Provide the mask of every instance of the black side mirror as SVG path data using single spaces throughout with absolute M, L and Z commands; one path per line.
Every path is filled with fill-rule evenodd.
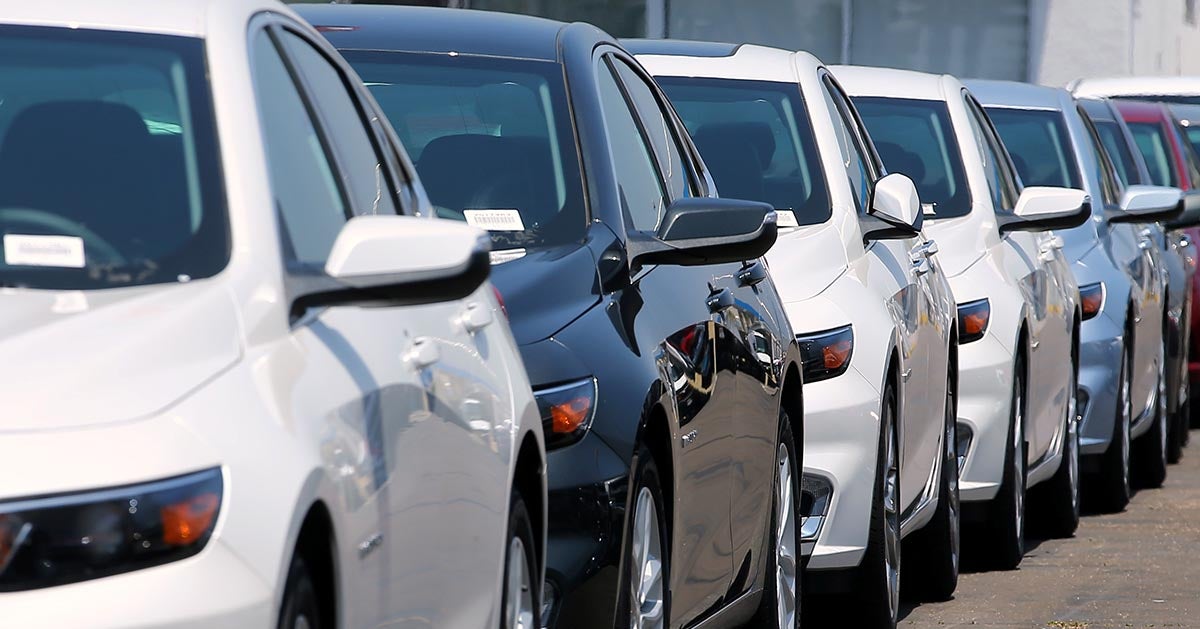
M 629 255 L 633 268 L 651 264 L 692 265 L 716 264 L 755 259 L 766 253 L 777 239 L 777 217 L 773 208 L 768 204 L 758 202 L 704 197 L 679 199 L 670 205 L 654 237 L 631 233 L 628 242 Z
M 1182 202 L 1183 204 L 1183 211 L 1175 218 L 1165 222 L 1164 227 L 1169 230 L 1190 228 L 1200 225 L 1200 190 L 1191 190 L 1184 193 Z

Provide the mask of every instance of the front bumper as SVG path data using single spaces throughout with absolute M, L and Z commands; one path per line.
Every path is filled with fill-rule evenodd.
M 1094 318 L 1082 323 L 1081 330 L 1079 387 L 1081 393 L 1079 411 L 1082 420 L 1080 428 L 1081 455 L 1101 454 L 1107 450 L 1114 434 L 1119 373 L 1124 343 L 1122 328 L 1110 318 L 1106 312 L 1101 312 Z
M 959 456 L 965 458 L 960 476 L 960 500 L 970 502 L 991 500 L 996 494 L 1003 478 L 1005 453 L 1008 441 L 1013 383 L 1013 355 L 990 331 L 983 338 L 959 347 L 958 423 L 967 428 L 972 436 L 966 452 L 959 452 Z
M 852 366 L 844 374 L 827 380 L 805 384 L 805 435 L 804 474 L 806 478 L 818 478 L 831 486 L 832 492 L 822 524 L 815 540 L 804 540 L 802 553 L 809 556 L 807 566 L 809 570 L 836 569 L 857 566 L 861 561 L 869 539 L 870 514 L 873 501 L 880 426 L 880 392 Z

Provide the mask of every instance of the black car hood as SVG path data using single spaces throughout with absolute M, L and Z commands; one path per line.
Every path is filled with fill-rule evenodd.
M 530 251 L 520 258 L 494 265 L 490 279 L 503 299 L 515 339 L 519 345 L 525 345 L 546 339 L 566 326 L 599 302 L 600 294 L 597 268 L 591 250 L 583 244 L 575 244 Z

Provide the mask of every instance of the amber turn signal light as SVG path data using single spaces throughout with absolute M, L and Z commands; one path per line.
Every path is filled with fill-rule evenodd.
M 990 319 L 990 302 L 987 298 L 959 304 L 957 308 L 958 316 L 959 344 L 964 344 L 979 340 L 985 335 Z
M 163 542 L 170 545 L 184 546 L 192 543 L 209 532 L 217 514 L 220 504 L 220 497 L 214 493 L 205 493 L 180 502 L 160 507 L 160 516 L 163 527 Z
M 835 377 L 847 371 L 853 352 L 853 326 L 844 326 L 832 330 L 796 336 L 800 346 L 805 384 Z
M 596 384 L 594 378 L 588 378 L 577 382 L 545 388 L 534 392 L 543 424 L 547 448 L 561 447 L 579 440 L 587 432 L 594 414 L 594 407 L 596 399 Z
M 1096 317 L 1102 309 L 1105 295 L 1104 284 L 1100 282 L 1079 287 L 1082 315 L 1082 319 L 1087 320 Z

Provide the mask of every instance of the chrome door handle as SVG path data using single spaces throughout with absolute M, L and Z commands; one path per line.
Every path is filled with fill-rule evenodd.
M 409 350 L 403 357 L 404 362 L 410 364 L 417 369 L 422 369 L 430 366 L 440 360 L 440 349 L 434 340 L 426 337 L 419 337 L 414 339 Z
M 1039 260 L 1045 263 L 1049 263 L 1054 261 L 1056 257 L 1055 253 L 1055 249 L 1051 248 L 1043 248 L 1040 252 L 1039 256 Z
M 927 257 L 935 254 L 940 250 L 935 240 L 930 239 L 913 247 L 910 251 L 910 256 L 915 260 L 917 256 L 922 256 Z
M 1153 244 L 1150 240 L 1140 240 L 1138 244 L 1139 249 L 1143 250 L 1148 250 L 1152 248 Z
M 1036 340 L 1033 340 L 1031 344 L 1031 348 L 1035 350 L 1040 346 L 1040 341 L 1035 339 Z
M 932 266 L 927 257 L 921 256 L 913 256 L 916 258 L 912 260 L 914 275 L 921 276 L 928 273 L 932 270 Z
M 460 321 L 467 332 L 473 334 L 488 326 L 493 320 L 492 310 L 483 304 L 476 302 L 472 302 L 467 305 L 460 317 Z

